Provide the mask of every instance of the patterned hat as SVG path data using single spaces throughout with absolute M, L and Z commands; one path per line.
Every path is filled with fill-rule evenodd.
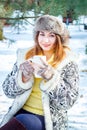
M 69 38 L 69 34 L 68 30 L 65 26 L 63 22 L 60 21 L 57 17 L 50 15 L 42 15 L 44 16 L 40 16 L 36 21 L 33 32 L 34 36 L 35 39 L 36 36 L 38 31 L 41 31 L 46 30 L 52 32 L 61 36 L 63 43 L 63 44 L 66 43 L 66 39 Z

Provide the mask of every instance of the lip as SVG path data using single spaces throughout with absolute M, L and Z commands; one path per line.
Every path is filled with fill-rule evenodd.
M 49 44 L 43 44 L 44 47 L 49 47 L 51 45 Z

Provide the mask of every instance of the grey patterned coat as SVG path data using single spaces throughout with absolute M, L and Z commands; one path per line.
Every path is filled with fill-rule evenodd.
M 67 55 L 66 60 L 65 58 L 55 70 L 54 75 L 51 80 L 50 80 L 46 82 L 42 81 L 40 85 L 40 87 L 42 94 L 42 99 L 44 112 L 45 120 L 46 130 L 66 130 L 68 129 L 67 120 L 67 110 L 71 107 L 72 107 L 76 100 L 77 100 L 78 94 L 78 83 L 79 79 L 78 72 L 78 67 L 75 61 L 75 56 L 70 52 L 68 52 Z M 25 49 L 21 50 L 19 50 L 17 54 L 17 62 L 14 64 L 13 69 L 9 75 L 8 73 L 8 75 L 2 86 L 3 86 L 4 93 L 10 98 L 14 98 L 14 101 L 12 105 L 9 109 L 7 113 L 4 117 L 1 123 L 1 127 L 2 126 L 11 119 L 16 112 L 21 108 L 22 108 L 24 104 L 28 98 L 32 90 L 32 86 L 34 82 L 34 77 L 30 77 L 32 78 L 26 83 L 23 83 L 21 79 L 21 72 L 18 73 L 18 68 L 20 64 L 21 63 L 25 61 L 24 57 L 27 50 Z

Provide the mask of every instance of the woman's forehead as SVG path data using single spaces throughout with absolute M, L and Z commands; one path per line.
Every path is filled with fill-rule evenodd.
M 40 33 L 44 33 L 51 34 L 56 34 L 52 32 L 47 30 L 42 30 L 38 32 Z

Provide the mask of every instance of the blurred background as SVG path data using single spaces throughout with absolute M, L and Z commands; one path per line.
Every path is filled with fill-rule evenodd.
M 87 0 L 82 1 L 82 0 L 49 0 L 0 0 L 0 39 L 1 41 L 4 37 L 3 34 L 3 26 L 6 26 L 11 25 L 13 27 L 17 29 L 17 33 L 19 33 L 21 29 L 25 29 L 27 25 L 31 24 L 33 27 L 35 19 L 41 15 L 48 14 L 54 15 L 58 17 L 68 26 L 69 24 L 80 25 L 84 25 L 84 29 L 87 29 Z
M 63 22 L 69 31 L 70 33 L 70 42 L 69 46 L 72 50 L 77 56 L 77 62 L 79 67 L 80 73 L 79 95 L 79 97 L 77 101 L 73 107 L 69 110 L 69 130 L 87 130 L 87 0 L 37 0 L 0 0 L 0 122 L 4 115 L 8 110 L 9 106 L 13 103 L 13 99 L 8 99 L 3 93 L 2 88 L 2 84 L 5 79 L 7 75 L 11 70 L 13 66 L 13 65 L 16 61 L 16 52 L 18 48 L 25 48 L 29 47 L 33 45 L 33 37 L 32 33 L 34 25 L 35 20 L 40 16 L 46 14 L 54 15 L 55 16 Z

